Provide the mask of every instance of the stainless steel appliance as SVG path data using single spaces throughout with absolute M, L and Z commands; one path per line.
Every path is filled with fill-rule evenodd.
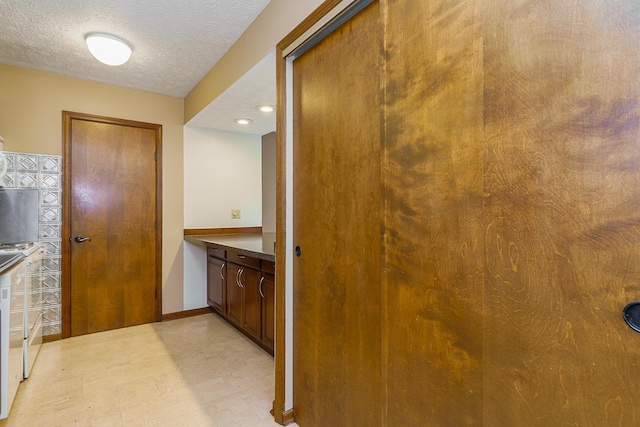
M 9 247 L 37 242 L 39 240 L 38 219 L 38 204 L 39 190 L 30 188 L 0 188 L 0 247 Z

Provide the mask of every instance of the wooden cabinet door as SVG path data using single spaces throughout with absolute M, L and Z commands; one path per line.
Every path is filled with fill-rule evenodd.
M 243 267 L 239 276 L 240 283 L 242 284 L 243 300 L 242 308 L 243 316 L 243 328 L 256 338 L 260 339 L 261 333 L 261 299 L 259 291 L 259 285 L 261 276 L 259 271 Z
M 226 295 L 227 319 L 237 325 L 242 327 L 242 306 L 243 294 L 242 289 L 238 281 L 239 279 L 240 271 L 242 267 L 233 263 L 228 263 L 227 268 L 227 274 L 226 287 L 227 293 Z
M 207 277 L 207 297 L 208 305 L 221 314 L 226 315 L 226 262 L 223 260 L 208 254 Z
M 263 273 L 261 279 L 261 285 L 259 289 L 262 300 L 262 322 L 261 341 L 273 351 L 274 346 L 275 300 L 275 281 L 274 275 L 265 273 Z

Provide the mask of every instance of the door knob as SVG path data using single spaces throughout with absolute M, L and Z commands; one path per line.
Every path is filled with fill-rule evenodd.
M 89 241 L 93 240 L 89 237 L 76 236 L 74 239 L 76 243 L 81 243 L 85 241 Z
M 634 330 L 640 333 L 640 301 L 635 301 L 626 305 L 623 311 L 623 317 L 628 326 Z

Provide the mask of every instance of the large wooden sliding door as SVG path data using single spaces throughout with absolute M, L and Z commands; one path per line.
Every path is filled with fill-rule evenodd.
M 300 426 L 401 426 L 416 427 L 483 426 L 622 426 L 640 423 L 640 406 L 635 396 L 640 385 L 640 335 L 625 324 L 621 312 L 627 303 L 640 299 L 640 55 L 640 20 L 634 0 L 563 2 L 548 0 L 447 1 L 379 0 L 355 16 L 293 62 L 293 248 L 301 249 L 293 264 L 294 413 Z
M 301 124 L 294 129 L 294 200 L 295 204 L 294 241 L 301 251 L 294 263 L 294 318 L 294 391 L 295 417 L 301 425 L 317 426 L 342 425 L 366 427 L 376 425 L 380 418 L 380 221 L 381 186 L 380 177 L 380 96 L 378 7 L 373 5 L 336 31 L 295 62 L 294 122 Z
M 383 426 L 433 427 L 482 425 L 483 370 L 483 266 L 484 246 L 482 214 L 483 198 L 482 122 L 482 34 L 473 2 L 423 1 L 405 0 L 386 4 L 385 94 L 384 173 L 385 180 L 384 243 L 384 332 L 383 339 L 386 413 Z

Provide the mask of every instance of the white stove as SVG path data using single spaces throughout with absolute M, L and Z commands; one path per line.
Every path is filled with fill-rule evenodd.
M 42 343 L 42 263 L 44 256 L 44 248 L 39 242 L 26 244 L 0 247 L 0 254 L 22 254 L 24 266 L 22 277 L 23 286 L 12 299 L 18 298 L 23 301 L 23 320 L 22 324 L 23 352 L 23 379 L 28 378 Z M 11 307 L 12 314 L 17 311 L 19 307 Z

